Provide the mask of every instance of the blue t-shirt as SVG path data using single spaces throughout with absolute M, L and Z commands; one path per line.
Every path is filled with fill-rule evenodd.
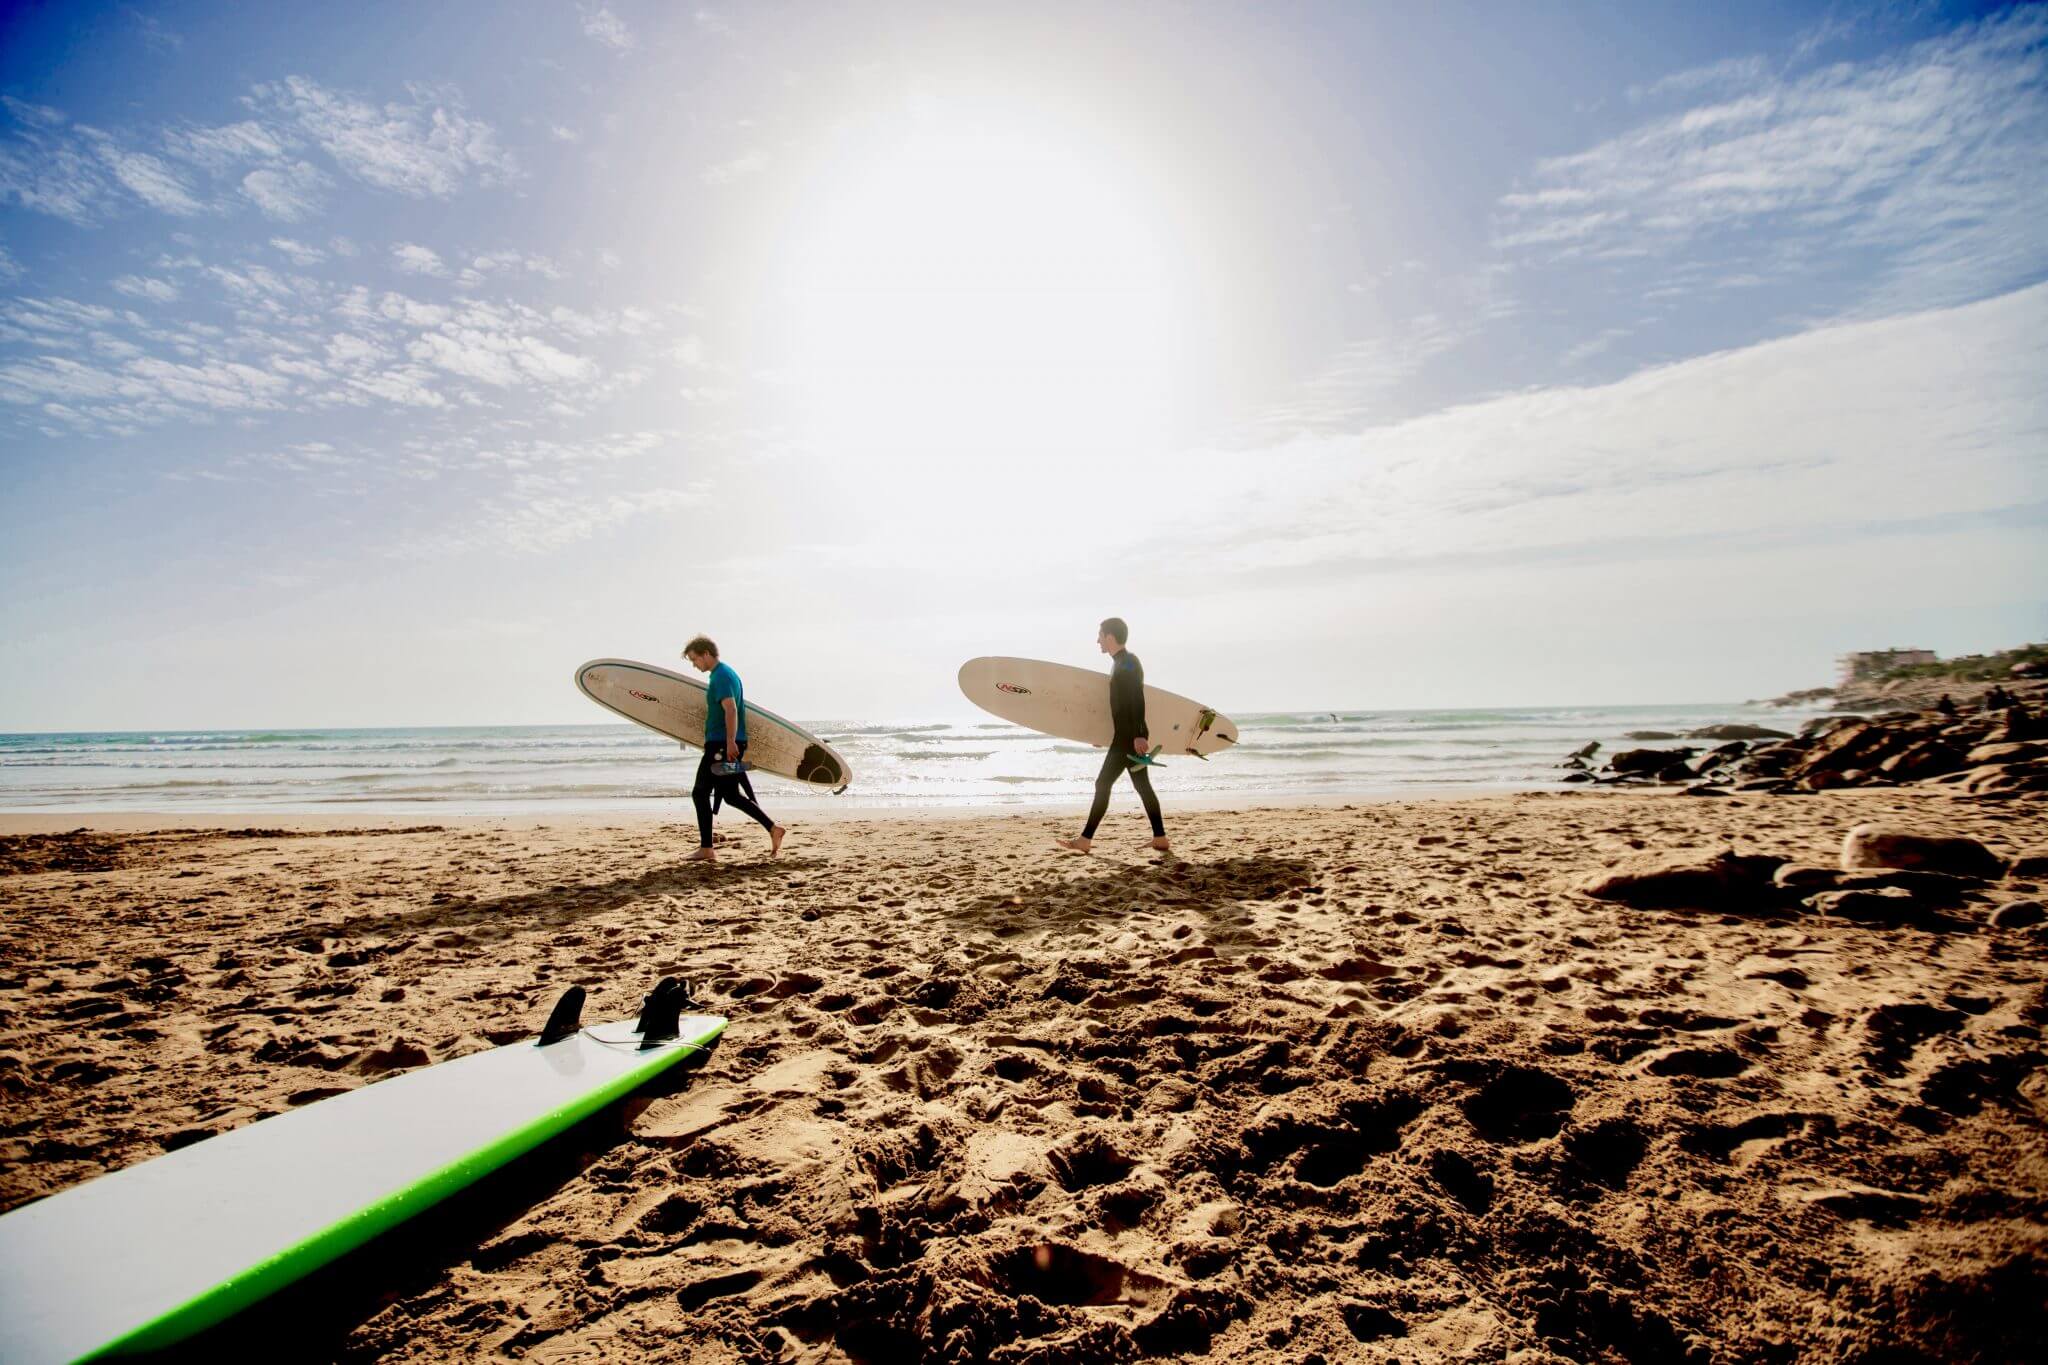
M 707 744 L 713 741 L 722 741 L 726 738 L 723 702 L 729 698 L 735 703 L 738 725 L 737 742 L 743 743 L 747 741 L 743 687 L 737 673 L 727 664 L 721 661 L 708 674 L 708 706 L 705 735 Z

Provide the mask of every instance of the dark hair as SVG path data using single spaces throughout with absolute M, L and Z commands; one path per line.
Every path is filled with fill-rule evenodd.
M 1121 618 L 1115 617 L 1105 618 L 1098 629 L 1113 636 L 1119 645 L 1126 644 L 1128 639 L 1128 626 Z
M 707 654 L 715 659 L 719 657 L 719 652 L 715 642 L 707 636 L 701 634 L 691 639 L 684 649 L 686 655 Z

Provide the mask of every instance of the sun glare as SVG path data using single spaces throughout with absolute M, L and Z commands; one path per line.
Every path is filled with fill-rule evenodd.
M 1177 252 L 1174 225 L 1140 187 L 1143 181 L 1074 134 L 1021 120 L 974 120 L 928 111 L 878 138 L 847 138 L 818 169 L 801 227 L 784 244 L 774 325 L 793 410 L 819 448 L 906 459 L 1024 451 L 1049 458 L 1148 447 L 1162 430 L 1175 338 Z

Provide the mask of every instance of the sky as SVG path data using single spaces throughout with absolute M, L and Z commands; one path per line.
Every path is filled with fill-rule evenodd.
M 1838 653 L 1894 645 L 1976 653 L 2048 634 L 2048 7 L 1945 4 L 1012 4 L 370 3 L 315 7 L 61 2 L 0 10 L 0 731 L 601 721 L 570 680 L 594 656 L 671 663 L 693 633 L 711 633 L 765 706 L 820 721 L 957 715 L 957 665 L 982 653 L 1093 663 L 1097 621 L 1123 615 L 1152 682 L 1235 711 L 1742 701 L 1829 682 Z

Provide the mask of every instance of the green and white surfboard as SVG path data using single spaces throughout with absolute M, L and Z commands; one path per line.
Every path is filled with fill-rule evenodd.
M 538 1042 L 513 1044 L 398 1076 L 258 1122 L 87 1182 L 0 1216 L 0 1363 L 33 1365 L 160 1349 L 222 1321 L 472 1183 L 713 1043 L 727 1025 L 723 1017 L 682 1013 L 688 991 L 665 978 L 635 1020 L 581 1028 L 582 989 L 570 989 Z

